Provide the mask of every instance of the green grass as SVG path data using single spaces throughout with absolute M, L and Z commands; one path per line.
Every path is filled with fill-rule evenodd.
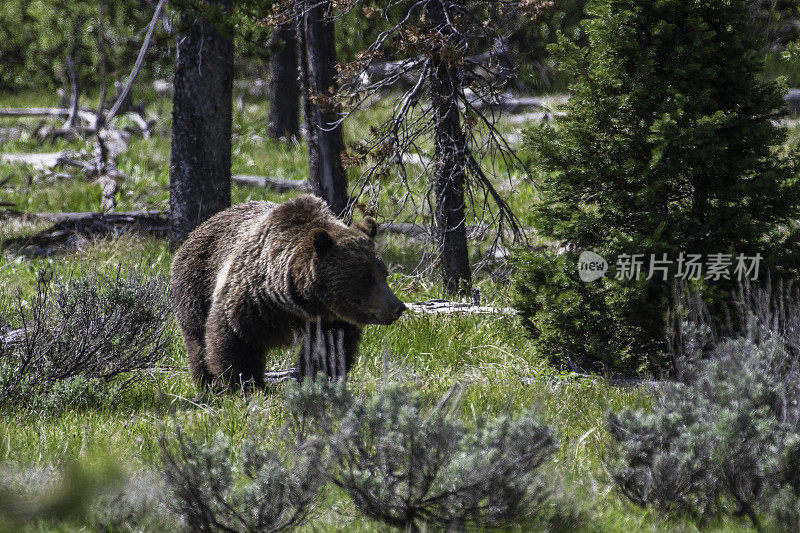
M 613 490 L 601 460 L 609 450 L 610 438 L 603 421 L 608 409 L 648 406 L 651 397 L 646 389 L 612 387 L 600 379 L 579 378 L 563 374 L 535 356 L 518 318 L 511 316 L 411 316 L 405 317 L 390 327 L 368 326 L 349 384 L 358 395 L 368 394 L 391 382 L 407 383 L 433 401 L 455 386 L 462 387 L 460 411 L 469 422 L 481 417 L 533 409 L 558 432 L 562 444 L 550 468 L 561 481 L 565 498 L 587 514 L 584 531 L 693 530 L 691 523 L 660 517 L 628 503 Z M 109 456 L 130 472 L 159 469 L 158 437 L 179 423 L 195 438 L 207 438 L 219 431 L 240 442 L 252 425 L 264 426 L 278 435 L 284 421 L 280 386 L 248 397 L 201 395 L 189 379 L 181 340 L 175 329 L 162 366 L 143 375 L 115 404 L 93 409 L 70 408 L 58 413 L 36 413 L 8 407 L 0 411 L 0 465 L 23 468 L 65 465 L 71 459 Z M 57 275 L 98 265 L 145 264 L 154 272 L 168 273 L 172 254 L 160 239 L 125 236 L 93 240 L 78 250 L 43 258 L 17 257 L 7 250 L 0 251 L 0 298 L 30 298 L 40 269 L 52 269 Z M 165 209 L 168 199 L 170 101 L 147 94 L 148 112 L 160 118 L 151 139 L 135 138 L 118 164 L 130 178 L 121 184 L 118 210 Z M 234 114 L 233 172 L 303 179 L 308 174 L 307 146 L 253 138 L 266 130 L 266 103 L 246 100 L 244 111 Z M 49 183 L 37 172 L 20 165 L 0 165 L 0 201 L 13 202 L 17 209 L 34 212 L 98 210 L 100 197 L 99 186 L 78 178 Z M 444 297 L 441 285 L 432 269 L 419 275 L 415 267 L 425 258 L 426 246 L 397 236 L 384 236 L 378 242 L 390 270 L 390 284 L 405 302 Z M 307 530 L 373 531 L 379 525 L 357 514 L 341 493 L 332 489 Z M 508 279 L 483 275 L 477 281 L 484 303 L 504 307 L 510 304 Z M 345 127 L 350 141 L 387 115 L 388 106 L 376 106 L 356 115 Z M 2 145 L 0 152 L 79 150 L 86 145 L 63 142 L 41 146 L 30 138 Z M 259 199 L 280 201 L 290 197 L 270 190 L 233 186 L 233 203 Z M 17 219 L 0 219 L 0 239 L 28 234 L 44 225 Z M 504 192 L 525 223 L 525 208 L 536 199 L 533 189 L 523 183 L 516 194 Z M 0 96 L 0 106 L 46 105 L 54 103 L 39 95 Z M 292 363 L 292 349 L 271 354 L 268 366 L 281 369 Z M 746 529 L 738 521 L 710 525 L 712 529 Z M 80 529 L 64 524 L 43 524 L 38 530 L 65 530 Z M 383 190 L 382 205 L 391 205 L 390 190 Z M 516 133 L 522 126 L 503 124 L 503 131 Z M 0 128 L 15 124 L 3 118 Z

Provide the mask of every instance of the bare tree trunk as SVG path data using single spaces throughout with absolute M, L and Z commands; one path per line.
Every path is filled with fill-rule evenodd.
M 269 83 L 270 99 L 268 135 L 272 139 L 287 138 L 299 138 L 299 91 L 296 29 L 295 25 L 290 22 L 282 25 L 272 34 L 271 41 L 273 45 L 277 45 L 279 49 L 270 62 L 269 73 L 270 79 Z
M 449 294 L 467 291 L 471 284 L 471 272 L 468 255 L 466 230 L 464 189 L 466 180 L 465 171 L 467 152 L 466 140 L 460 124 L 460 113 L 456 96 L 462 91 L 459 68 L 449 64 L 438 54 L 431 59 L 433 68 L 430 85 L 431 97 L 435 123 L 435 169 L 434 173 L 436 200 L 436 221 L 439 244 L 439 258 L 445 291 Z M 440 2 L 431 2 L 426 9 L 429 22 L 434 29 L 445 26 L 444 8 Z
M 71 89 L 71 94 L 70 113 L 62 129 L 71 129 L 75 127 L 76 123 L 79 119 L 78 115 L 80 96 L 80 83 L 72 54 L 66 59 Z
M 104 9 L 103 0 L 98 0 L 98 11 L 97 28 L 98 50 L 100 65 L 101 81 L 100 94 L 97 109 L 97 119 L 94 127 L 98 132 L 103 127 L 104 123 L 103 111 L 106 105 L 107 91 L 107 60 L 105 48 L 104 21 Z
M 347 207 L 347 181 L 341 161 L 341 157 L 344 147 L 341 125 L 335 125 L 338 118 L 337 108 L 329 99 L 337 90 L 334 27 L 334 20 L 327 16 L 331 9 L 330 1 L 308 0 L 303 22 L 302 49 L 304 82 L 309 151 L 310 173 L 309 182 L 314 193 L 324 199 L 336 215 L 343 215 Z
M 177 247 L 196 226 L 230 205 L 232 93 L 234 46 L 232 36 L 221 33 L 219 29 L 209 22 L 183 14 L 186 32 L 178 42 L 176 67 L 174 77 L 172 144 L 170 175 L 170 216 L 169 239 L 172 247 Z M 230 0 L 216 2 L 228 11 L 231 6 Z

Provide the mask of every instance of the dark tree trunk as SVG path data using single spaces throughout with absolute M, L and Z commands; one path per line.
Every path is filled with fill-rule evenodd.
M 269 81 L 270 101 L 268 132 L 268 136 L 273 139 L 286 138 L 299 138 L 299 89 L 297 59 L 297 51 L 296 28 L 292 23 L 285 23 L 274 32 L 271 38 L 271 44 L 280 48 L 271 60 L 269 68 Z
M 460 124 L 460 114 L 457 98 L 462 89 L 459 68 L 449 64 L 436 54 L 432 59 L 433 70 L 430 82 L 431 99 L 435 122 L 435 165 L 436 221 L 439 245 L 439 257 L 445 290 L 449 295 L 467 291 L 471 284 L 471 272 L 468 255 L 465 213 L 465 169 L 467 153 L 466 140 Z M 440 2 L 431 2 L 427 8 L 428 19 L 433 28 L 444 26 L 444 11 Z
M 169 239 L 172 247 L 177 247 L 196 226 L 230 205 L 231 169 L 231 130 L 234 45 L 232 36 L 223 34 L 212 23 L 183 15 L 186 31 L 178 42 L 174 84 L 171 163 L 170 172 L 170 216 Z M 226 10 L 230 8 L 230 0 L 220 2 Z
M 304 32 L 301 38 L 302 70 L 308 136 L 310 172 L 309 182 L 314 193 L 324 199 L 338 216 L 344 214 L 347 206 L 347 182 L 341 159 L 344 146 L 341 125 L 334 125 L 338 118 L 337 107 L 328 100 L 335 92 L 337 86 L 336 79 L 334 25 L 333 19 L 327 16 L 331 8 L 330 2 L 311 0 L 307 3 L 315 7 L 306 7 L 306 13 L 303 19 Z

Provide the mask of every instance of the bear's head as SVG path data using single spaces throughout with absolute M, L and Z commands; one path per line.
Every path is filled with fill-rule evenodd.
M 390 288 L 387 282 L 388 270 L 377 254 L 374 238 L 377 231 L 377 222 L 369 216 L 362 221 L 347 228 L 333 231 L 319 227 L 312 229 L 306 237 L 311 257 L 310 286 L 314 299 L 336 318 L 360 326 L 366 324 L 391 324 L 401 316 L 406 307 Z

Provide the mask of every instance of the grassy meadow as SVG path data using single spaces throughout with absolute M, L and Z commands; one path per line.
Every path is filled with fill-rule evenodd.
M 693 531 L 695 525 L 634 506 L 616 492 L 602 464 L 612 441 L 605 427 L 605 412 L 627 406 L 646 407 L 650 403 L 648 387 L 616 387 L 599 378 L 579 377 L 554 368 L 534 354 L 518 318 L 510 315 L 437 316 L 409 314 L 391 326 L 368 326 L 348 385 L 358 394 L 369 394 L 388 383 L 405 382 L 434 402 L 453 387 L 461 388 L 459 407 L 466 420 L 534 409 L 559 435 L 560 448 L 548 468 L 559 482 L 554 496 L 580 514 L 581 531 Z M 238 442 L 256 425 L 278 436 L 285 421 L 281 385 L 247 396 L 201 394 L 188 377 L 183 343 L 173 325 L 168 352 L 157 367 L 144 372 L 114 403 L 91 408 L 72 407 L 52 412 L 36 412 L 13 406 L 0 409 L 0 471 L 21 472 L 61 467 L 75 460 L 112 462 L 131 477 L 160 469 L 159 437 L 179 423 L 193 439 L 208 439 L 219 432 Z M 168 276 L 172 255 L 164 240 L 127 234 L 88 240 L 48 256 L 28 257 L 7 249 L 0 250 L 0 296 L 7 303 L 32 297 L 39 271 L 46 269 L 59 276 L 95 268 L 137 265 Z M 147 102 L 147 114 L 158 118 L 149 140 L 134 135 L 127 151 L 118 157 L 119 168 L 129 176 L 119 187 L 117 211 L 166 209 L 168 202 L 170 131 L 170 99 L 150 93 L 135 95 Z M 248 97 L 234 113 L 233 172 L 304 180 L 308 171 L 306 144 L 266 141 L 267 110 L 265 101 Z M 26 165 L 2 163 L 0 167 L 0 199 L 25 212 L 98 211 L 101 197 L 100 186 L 80 176 L 52 180 Z M 416 268 L 425 258 L 425 245 L 403 237 L 382 235 L 377 240 L 389 267 L 391 286 L 403 301 L 412 302 L 444 297 L 434 268 Z M 315 531 L 373 531 L 387 528 L 360 515 L 342 493 L 332 487 L 304 529 Z M 26 130 L 15 140 L 0 138 L 0 153 L 94 150 L 91 142 L 40 143 Z M 492 274 L 481 274 L 476 281 L 484 305 L 510 306 L 510 276 L 502 269 Z M 388 114 L 394 99 L 386 98 L 380 104 L 358 113 L 345 123 L 345 141 L 356 141 Z M 535 185 L 516 174 L 500 189 L 525 225 L 527 206 L 536 201 Z M 0 239 L 19 237 L 49 225 L 29 218 L 0 215 Z M 279 202 L 293 196 L 266 189 L 233 185 L 233 203 L 264 199 Z M 37 94 L 0 96 L 0 107 L 54 105 L 53 99 Z M 85 531 L 80 521 L 51 522 L 31 526 L 32 530 Z M 267 367 L 278 370 L 293 364 L 293 349 L 272 353 Z M 0 119 L 0 129 L 36 125 L 40 119 Z M 750 525 L 744 520 L 708 525 L 713 530 L 748 530 Z M 393 206 L 392 184 L 376 192 L 381 206 Z M 505 121 L 500 129 L 518 139 L 525 124 Z M 475 242 L 472 259 L 481 259 L 489 242 Z M 357 179 L 358 169 L 350 169 L 352 181 Z M 379 209 L 379 218 L 389 215 Z

